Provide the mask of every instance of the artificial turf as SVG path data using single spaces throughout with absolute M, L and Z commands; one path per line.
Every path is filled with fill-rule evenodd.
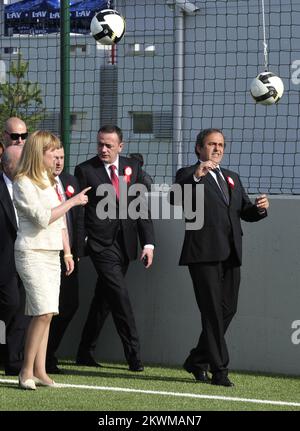
M 300 404 L 299 377 L 239 372 L 230 372 L 230 378 L 236 385 L 232 388 L 219 387 L 195 382 L 191 374 L 187 374 L 183 369 L 172 367 L 146 366 L 144 373 L 131 373 L 124 364 L 103 364 L 102 368 L 95 368 L 74 366 L 71 362 L 64 362 L 61 367 L 65 373 L 53 377 L 57 383 L 92 386 L 99 386 L 103 389 L 95 389 L 71 387 L 51 388 L 40 387 L 35 391 L 25 391 L 18 388 L 16 377 L 7 377 L 0 370 L 0 407 L 1 411 L 146 411 L 265 411 L 300 410 Z M 118 391 L 109 388 L 125 388 L 139 390 L 161 391 L 179 394 L 199 394 L 205 396 L 218 396 L 249 399 L 279 401 L 299 403 L 299 406 L 285 406 L 224 399 L 202 399 L 170 394 L 150 394 Z M 1 382 L 8 378 L 10 382 Z

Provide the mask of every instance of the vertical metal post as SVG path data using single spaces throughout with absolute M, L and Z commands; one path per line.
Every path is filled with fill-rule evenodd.
M 173 102 L 173 150 L 172 148 L 173 155 L 172 157 L 173 161 L 172 165 L 173 177 L 175 177 L 176 171 L 184 165 L 185 151 L 182 134 L 183 128 L 183 104 L 184 82 L 184 13 L 182 9 L 175 7 L 175 19 L 174 58 L 174 73 L 173 75 L 174 79 Z
M 60 4 L 60 79 L 60 129 L 61 139 L 64 147 L 65 155 L 65 169 L 68 171 L 70 167 L 70 14 L 69 1 L 61 1 Z

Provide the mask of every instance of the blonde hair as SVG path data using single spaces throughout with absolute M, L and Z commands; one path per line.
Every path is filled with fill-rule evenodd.
M 44 154 L 48 150 L 61 148 L 61 142 L 57 136 L 47 131 L 38 130 L 31 134 L 24 145 L 22 154 L 15 178 L 15 180 L 23 176 L 26 176 L 42 189 L 48 188 L 49 184 L 45 184 L 45 170 L 52 186 L 55 184 L 55 179 L 53 171 L 50 169 L 45 167 L 43 159 Z

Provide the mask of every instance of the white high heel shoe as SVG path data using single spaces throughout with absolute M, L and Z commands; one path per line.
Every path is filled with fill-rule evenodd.
M 42 380 L 37 377 L 34 376 L 34 383 L 39 386 L 52 387 L 58 387 L 58 386 L 52 379 L 52 383 L 48 383 Z
M 36 390 L 36 388 L 35 381 L 32 379 L 22 380 L 20 373 L 19 375 L 19 387 L 23 389 L 32 390 Z

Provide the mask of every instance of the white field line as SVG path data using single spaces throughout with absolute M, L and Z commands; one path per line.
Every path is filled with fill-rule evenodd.
M 244 398 L 223 396 L 213 395 L 206 395 L 190 393 L 172 392 L 163 391 L 147 390 L 126 388 L 116 387 L 94 386 L 89 385 L 61 384 L 57 384 L 56 388 L 72 388 L 92 390 L 107 391 L 119 392 L 136 393 L 154 395 L 159 395 L 188 398 L 205 399 L 228 401 L 240 402 L 245 403 L 251 403 L 272 405 L 289 406 L 293 406 L 300 407 L 300 403 L 294 402 L 281 401 L 269 400 L 258 399 Z M 18 380 L 0 379 L 0 383 L 12 383 L 17 384 Z

